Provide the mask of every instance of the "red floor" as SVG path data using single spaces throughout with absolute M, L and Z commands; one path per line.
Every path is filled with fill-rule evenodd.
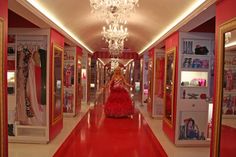
M 96 107 L 88 112 L 64 143 L 55 154 L 54 157 L 168 157 L 164 151 L 159 143 L 152 133 L 149 127 L 139 112 L 136 112 L 133 119 L 128 118 L 116 119 L 109 118 L 105 118 L 102 106 Z
M 236 157 L 236 147 L 235 143 L 236 139 L 236 129 L 225 125 L 222 125 L 221 130 L 221 138 L 220 153 L 220 157 Z

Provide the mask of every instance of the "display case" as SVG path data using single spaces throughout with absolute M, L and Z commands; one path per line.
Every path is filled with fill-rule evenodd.
M 148 99 L 148 56 L 147 52 L 144 52 L 143 58 L 141 60 L 142 69 L 141 73 L 142 77 L 142 84 L 141 82 L 142 86 L 141 85 L 142 89 L 141 87 L 142 95 L 142 105 L 147 105 Z
M 8 70 L 7 74 L 8 90 L 8 138 L 9 142 L 34 143 L 47 143 L 57 135 L 57 133 L 54 129 L 54 126 L 61 124 L 62 120 L 60 116 L 61 111 L 59 108 L 58 113 L 54 112 L 52 102 L 52 98 L 50 90 L 52 81 L 50 81 L 50 68 L 52 64 L 49 64 L 53 57 L 54 49 L 51 47 L 54 45 L 52 41 L 57 33 L 51 29 L 15 29 L 10 28 L 8 38 Z M 60 131 L 61 127 L 57 127 L 57 131 Z M 63 54 L 63 49 L 60 50 L 61 54 Z M 61 84 L 56 83 L 57 87 Z M 61 37 L 64 43 L 64 37 Z M 61 101 L 54 101 L 57 102 L 63 102 Z M 60 109 L 60 104 L 61 103 L 57 103 L 59 105 Z
M 153 49 L 149 55 L 148 72 L 148 83 L 149 81 L 148 90 L 148 103 L 147 105 L 148 111 L 151 117 L 157 117 L 161 118 L 163 115 L 163 108 L 164 102 L 163 98 L 164 84 L 164 71 L 165 59 L 164 50 L 160 49 Z
M 72 117 L 77 115 L 81 107 L 81 93 L 80 93 L 82 89 L 81 88 L 81 54 L 80 49 L 79 49 L 75 46 L 67 46 L 65 47 L 64 60 L 64 99 L 63 112 L 64 116 L 70 116 Z
M 211 68 L 213 63 L 212 59 L 214 54 L 214 34 L 200 33 L 180 33 L 179 60 L 179 68 L 178 75 L 179 75 L 177 100 L 176 129 L 176 145 L 210 145 L 209 127 L 211 120 L 212 116 L 208 116 L 212 110 L 209 110 L 209 104 L 206 99 L 211 97 L 210 90 L 213 88 L 210 83 L 211 79 L 212 72 Z
M 209 105 L 208 100 L 212 97 L 211 93 L 213 92 L 212 79 L 211 80 L 213 70 L 212 69 L 213 65 L 214 51 L 214 34 L 208 33 L 202 33 L 192 32 L 190 33 L 178 32 L 176 36 L 175 35 L 177 45 L 176 48 L 176 55 L 174 58 L 177 64 L 174 66 L 175 72 L 175 78 L 172 79 L 171 85 L 174 85 L 174 89 L 170 90 L 173 94 L 170 94 L 171 101 L 168 101 L 169 97 L 165 94 L 165 109 L 172 112 L 169 114 L 166 110 L 165 116 L 167 120 L 169 115 L 171 116 L 170 120 L 165 121 L 164 123 L 172 125 L 164 125 L 164 131 L 168 134 L 167 132 L 172 132 L 172 135 L 168 135 L 173 141 L 176 145 L 183 146 L 209 146 L 210 142 L 210 138 L 212 115 L 212 105 Z M 165 83 L 166 92 L 169 85 L 168 83 Z M 166 72 L 168 76 L 168 69 Z M 169 104 L 173 104 L 170 107 Z

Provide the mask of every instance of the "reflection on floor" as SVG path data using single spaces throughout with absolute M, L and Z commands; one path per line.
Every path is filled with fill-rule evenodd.
M 178 147 L 173 144 L 162 130 L 162 124 L 163 120 L 161 118 L 159 119 L 154 119 L 150 117 L 147 111 L 147 106 L 142 106 L 138 103 L 136 103 L 136 105 L 139 109 L 148 124 L 153 132 L 155 136 L 158 140 L 162 146 L 165 152 L 167 153 L 168 157 L 210 157 L 210 148 L 209 146 L 205 147 Z
M 71 134 L 70 136 L 63 144 L 54 156 L 55 157 L 94 157 L 168 157 L 165 153 L 157 140 L 152 133 L 149 127 L 146 122 L 138 111 L 134 114 L 133 118 L 119 118 L 121 119 L 108 118 L 104 117 L 103 108 L 100 104 L 100 106 L 96 106 L 87 113 Z
M 224 125 L 222 125 L 221 130 L 221 138 L 220 153 L 220 157 L 235 157 L 236 155 L 235 151 L 236 149 L 235 140 L 236 142 L 236 129 L 232 127 Z
M 72 147 L 76 146 L 76 139 L 74 141 L 72 137 L 78 136 L 79 129 L 77 128 L 81 127 L 82 123 L 78 124 L 84 116 L 88 109 L 88 104 L 82 106 L 82 110 L 80 114 L 76 117 L 70 118 L 64 118 L 63 129 L 59 135 L 53 140 L 48 144 L 25 144 L 9 143 L 9 157 L 53 157 L 51 156 L 59 157 L 62 153 L 61 157 L 65 157 L 64 156 L 63 152 L 69 152 L 72 157 L 77 155 L 78 156 L 82 156 L 79 154 L 71 155 L 73 153 L 79 153 L 74 151 L 70 152 L 73 149 L 66 150 L 66 146 L 69 145 Z M 209 147 L 176 147 L 168 138 L 162 130 L 162 119 L 154 119 L 149 116 L 147 112 L 147 106 L 141 106 L 139 102 L 135 102 L 135 106 L 138 107 L 143 116 L 141 116 L 137 113 L 135 118 L 139 117 L 143 120 L 139 120 L 131 125 L 137 128 L 132 130 L 137 130 L 138 127 L 142 128 L 140 134 L 146 134 L 144 135 L 140 135 L 140 139 L 147 138 L 149 139 L 144 139 L 144 146 L 137 143 L 138 139 L 135 139 L 136 145 L 140 147 L 140 150 L 146 150 L 146 147 L 152 145 L 146 141 L 150 141 L 152 143 L 157 142 L 151 146 L 159 149 L 159 152 L 162 152 L 162 150 L 162 146 L 164 150 L 167 153 L 168 157 L 210 157 L 210 151 Z M 115 140 L 111 136 L 116 133 L 112 132 L 111 133 L 111 129 L 105 129 L 103 125 L 104 117 L 102 108 L 98 108 L 99 112 L 90 112 L 89 116 L 87 118 L 83 118 L 84 123 L 89 122 L 84 126 L 88 128 L 81 129 L 80 136 L 81 142 L 85 143 L 87 142 L 85 138 L 89 135 L 94 137 L 95 132 L 102 128 L 103 133 L 107 132 L 108 136 L 110 136 L 112 141 Z M 99 138 L 103 140 L 99 141 L 95 137 L 93 141 L 99 142 L 94 144 L 98 148 L 102 147 L 103 149 L 111 145 L 112 145 L 115 152 L 121 148 L 125 150 L 124 146 L 129 147 L 126 145 L 123 146 L 128 139 L 123 139 L 128 137 L 128 135 L 124 133 L 126 129 L 124 126 L 132 124 L 130 118 L 128 122 L 122 123 L 114 123 L 117 121 L 113 120 L 115 127 L 122 126 L 122 129 L 119 131 L 123 134 L 120 135 L 123 141 L 120 141 L 123 143 L 122 146 L 116 147 L 113 143 L 105 143 L 105 140 L 102 134 L 97 135 L 103 137 Z M 161 144 L 161 147 L 159 147 L 159 143 L 155 139 L 154 141 L 153 135 L 150 131 L 149 127 L 140 127 L 145 126 L 149 125 L 155 136 Z M 108 120 L 109 126 L 113 125 L 111 120 Z M 88 150 L 88 145 L 83 145 L 84 148 Z M 88 132 L 84 131 L 89 128 L 93 129 Z M 134 135 L 130 133 L 130 138 L 134 136 Z M 145 121 L 140 117 L 144 117 L 146 121 Z M 143 157 L 148 157 L 145 153 Z M 123 122 L 125 120 L 119 119 Z M 75 131 L 71 131 L 75 128 Z M 116 137 L 120 137 L 117 134 Z M 147 135 L 152 137 L 146 137 Z M 165 157 L 165 154 L 161 155 Z M 94 127 L 91 126 L 94 125 Z

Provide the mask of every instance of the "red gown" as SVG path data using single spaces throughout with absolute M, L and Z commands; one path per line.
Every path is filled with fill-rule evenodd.
M 134 112 L 134 107 L 129 93 L 124 87 L 124 85 L 122 79 L 116 79 L 111 83 L 110 88 L 110 94 L 105 105 L 105 115 L 109 117 L 126 117 L 133 114 Z

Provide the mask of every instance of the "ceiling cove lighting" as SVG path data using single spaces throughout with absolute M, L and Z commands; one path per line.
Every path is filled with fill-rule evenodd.
M 227 48 L 231 47 L 236 46 L 236 41 L 232 42 L 225 44 L 226 49 Z
M 81 45 L 91 53 L 93 53 L 93 51 L 82 42 L 75 34 L 68 29 L 56 18 L 47 10 L 37 2 L 34 0 L 28 0 L 26 1 L 30 4 L 42 14 L 45 16 L 51 21 L 55 24 L 71 37 L 77 42 Z
M 139 55 L 143 53 L 146 50 L 152 46 L 162 37 L 170 31 L 178 24 L 188 16 L 201 5 L 207 0 L 198 0 L 194 3 L 192 3 L 194 4 L 190 6 L 184 13 L 168 26 L 167 26 L 165 30 L 160 33 L 148 44 L 140 51 L 138 53 Z

